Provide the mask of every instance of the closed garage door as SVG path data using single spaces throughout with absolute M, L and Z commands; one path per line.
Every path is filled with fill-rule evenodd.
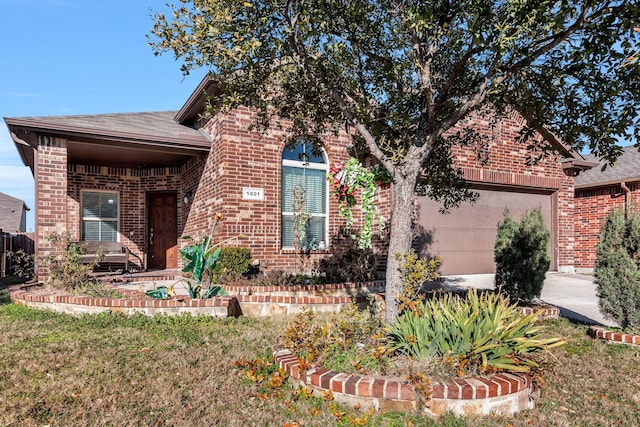
M 493 258 L 493 251 L 498 223 L 504 218 L 505 211 L 509 213 L 512 218 L 517 219 L 528 210 L 540 207 L 546 224 L 552 235 L 551 247 L 555 249 L 555 215 L 553 215 L 553 197 L 549 194 L 527 193 L 494 189 L 474 190 L 479 193 L 479 199 L 475 204 L 466 203 L 447 214 L 439 214 L 440 204 L 425 197 L 419 197 L 415 247 L 422 256 L 440 256 L 444 259 L 440 269 L 440 274 L 474 274 L 495 272 L 495 264 Z M 551 250 L 552 258 L 551 268 L 555 270 L 555 250 Z

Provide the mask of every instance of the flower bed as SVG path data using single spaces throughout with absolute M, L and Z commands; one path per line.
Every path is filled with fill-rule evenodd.
M 457 379 L 432 383 L 431 394 L 422 410 L 428 414 L 437 417 L 449 411 L 459 415 L 509 415 L 534 407 L 535 400 L 539 395 L 539 391 L 533 388 L 531 377 L 525 374 L 500 373 L 484 377 Z M 310 387 L 319 397 L 331 392 L 337 402 L 349 405 L 358 405 L 364 409 L 373 408 L 377 411 L 418 411 L 420 398 L 413 385 L 406 382 L 375 377 L 344 373 L 318 368 L 301 371 L 299 359 L 286 348 L 273 352 L 276 363 L 288 373 L 295 384 Z

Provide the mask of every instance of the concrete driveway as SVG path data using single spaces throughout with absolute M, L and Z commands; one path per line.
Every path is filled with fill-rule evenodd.
M 550 272 L 546 276 L 541 297 L 544 302 L 559 307 L 562 316 L 575 320 L 591 324 L 598 324 L 615 327 L 616 323 L 605 319 L 598 309 L 598 299 L 596 295 L 596 287 L 591 276 Z M 445 276 L 443 286 L 447 289 L 456 290 L 474 287 L 481 289 L 494 289 L 494 274 L 479 274 L 477 275 Z

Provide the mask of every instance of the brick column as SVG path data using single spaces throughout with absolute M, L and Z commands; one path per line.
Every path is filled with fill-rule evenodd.
M 42 264 L 42 259 L 48 257 L 56 248 L 48 242 L 48 238 L 51 233 L 64 233 L 67 228 L 67 139 L 39 136 L 36 157 L 36 171 L 35 175 L 36 201 L 35 235 L 37 263 L 36 277 L 40 280 L 47 280 L 50 272 Z

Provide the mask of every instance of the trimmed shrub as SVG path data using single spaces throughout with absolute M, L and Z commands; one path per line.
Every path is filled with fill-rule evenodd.
M 230 280 L 232 281 L 247 273 L 251 262 L 251 252 L 249 248 L 239 247 L 222 247 L 219 258 L 212 273 L 212 283 L 220 283 Z
M 605 317 L 616 322 L 623 328 L 630 328 L 637 329 L 640 325 L 640 272 L 638 267 L 640 242 L 640 216 L 636 213 L 630 213 L 626 219 L 622 211 L 616 210 L 611 212 L 601 229 L 596 252 L 595 277 L 597 295 L 599 299 L 599 308 Z
M 512 302 L 520 302 L 529 303 L 534 299 L 540 297 L 546 273 L 550 265 L 549 245 L 550 241 L 550 233 L 544 224 L 540 208 L 526 212 L 517 223 L 507 215 L 503 221 L 499 224 L 494 249 L 494 259 L 496 263 L 495 286 L 505 295 L 509 297 Z

